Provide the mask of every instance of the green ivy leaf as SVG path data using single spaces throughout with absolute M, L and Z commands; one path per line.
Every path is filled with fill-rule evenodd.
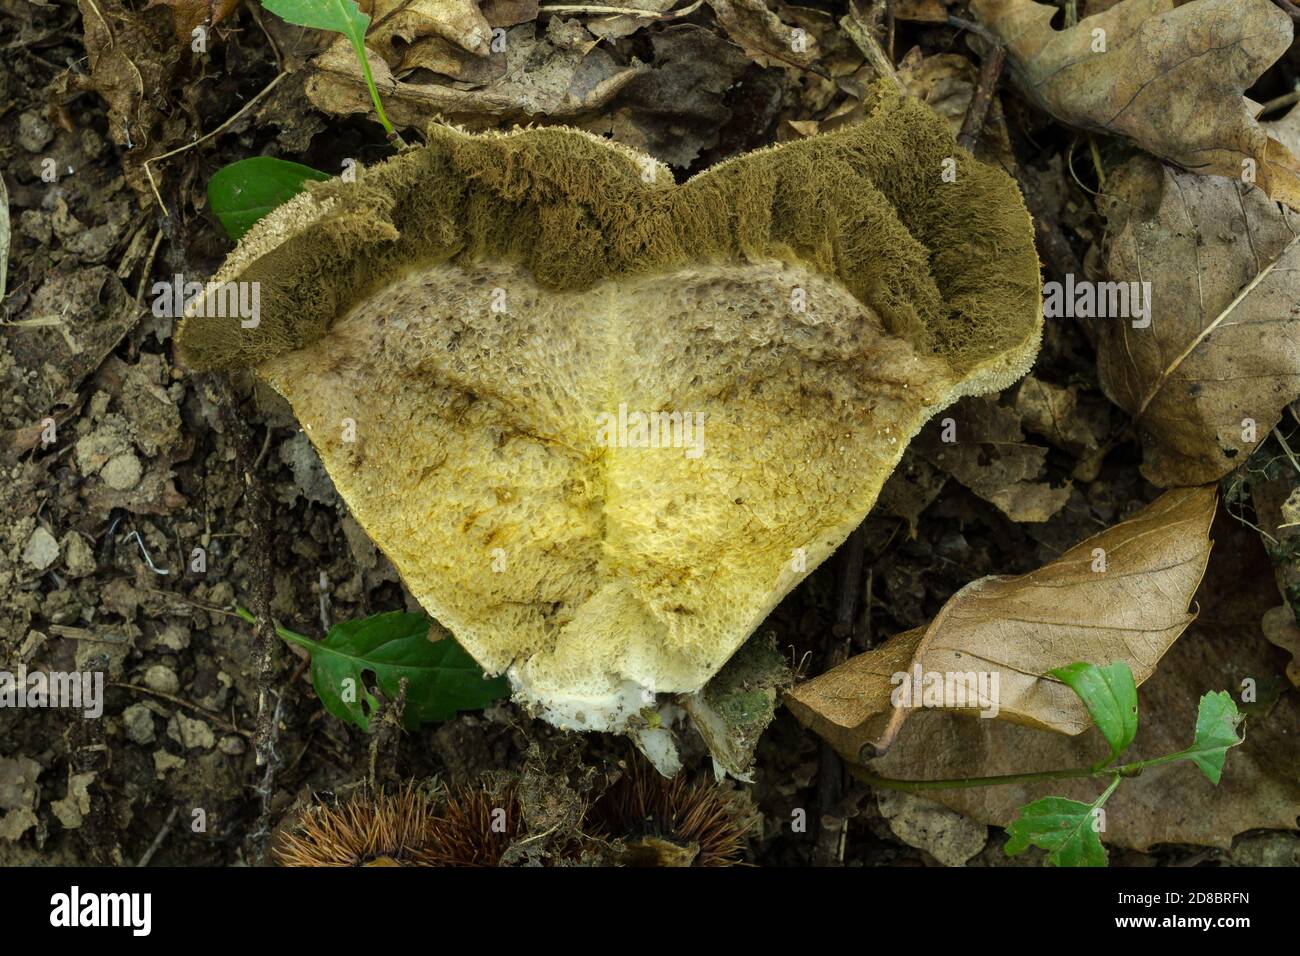
M 423 723 L 449 719 L 461 711 L 479 709 L 510 694 L 506 678 L 487 679 L 474 659 L 450 636 L 437 641 L 427 640 L 432 620 L 421 614 L 390 612 L 335 625 L 323 640 L 319 642 L 276 625 L 278 636 L 307 650 L 311 656 L 311 676 L 314 687 L 328 713 L 368 731 L 370 715 L 379 707 L 379 700 L 367 690 L 366 677 L 370 676 L 390 701 L 400 693 L 400 680 L 408 680 L 403 725 L 413 730 Z M 253 615 L 239 607 L 238 615 L 252 624 Z
M 238 241 L 259 219 L 303 190 L 307 180 L 322 181 L 331 178 L 327 174 L 304 165 L 271 157 L 254 157 L 227 165 L 215 173 L 208 184 L 208 197 L 211 208 L 232 240 Z
M 1131 745 L 1135 737 L 1138 724 L 1138 703 L 1135 681 L 1129 665 L 1123 661 L 1117 661 L 1103 668 L 1086 662 L 1076 662 L 1054 670 L 1049 673 L 1069 686 L 1083 703 L 1108 744 L 1111 752 L 1107 763 L 1113 761 Z
M 1237 730 L 1243 718 L 1231 696 L 1225 691 L 1205 693 L 1200 701 L 1193 745 L 1185 754 L 1193 761 L 1213 784 L 1218 785 L 1228 749 L 1242 743 L 1244 738 L 1238 736 Z
M 1121 778 L 1117 775 L 1107 789 L 1091 805 L 1060 797 L 1046 797 L 1020 807 L 1017 817 L 1007 829 L 1010 838 L 1004 849 L 1007 856 L 1014 856 L 1022 852 L 1031 844 L 1048 851 L 1048 864 L 1056 866 L 1070 866 L 1103 867 L 1108 865 L 1108 855 L 1093 824 L 1095 809 L 1101 807 L 1118 786 Z

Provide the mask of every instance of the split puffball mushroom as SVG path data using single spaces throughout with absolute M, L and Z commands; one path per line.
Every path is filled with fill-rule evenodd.
M 680 184 L 651 157 L 573 129 L 543 127 L 483 136 L 435 126 L 426 143 L 361 173 L 355 181 L 315 184 L 253 226 L 176 332 L 181 357 L 195 370 L 249 368 L 287 399 L 357 521 L 393 562 L 416 599 L 492 674 L 508 673 L 517 699 L 562 728 L 616 731 L 635 727 L 660 695 L 698 692 L 792 588 L 830 554 L 864 518 L 909 441 L 927 419 L 959 397 L 1003 389 L 1028 371 L 1038 348 L 1043 318 L 1031 221 L 1012 178 L 959 150 L 944 122 L 924 105 L 877 87 L 872 114 L 856 126 L 736 157 Z M 259 283 L 257 324 L 207 313 L 228 283 Z

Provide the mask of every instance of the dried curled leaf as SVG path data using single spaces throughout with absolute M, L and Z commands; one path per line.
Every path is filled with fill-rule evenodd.
M 794 715 L 851 760 L 887 749 L 916 708 L 932 709 L 925 698 L 894 703 L 900 675 L 939 686 L 928 675 L 971 675 L 975 682 L 964 709 L 945 704 L 939 708 L 984 713 L 1012 723 L 1075 735 L 1092 725 L 1087 710 L 1073 691 L 1047 672 L 1075 661 L 1127 661 L 1138 684 L 1150 677 L 1162 656 L 1195 616 L 1187 610 L 1204 571 L 1210 550 L 1208 530 L 1216 509 L 1217 489 L 1207 487 L 1170 491 L 1135 516 L 1087 540 L 1038 570 L 1020 577 L 989 577 L 977 580 L 953 595 L 928 627 L 910 630 L 796 688 L 786 700 Z
M 369 58 L 377 87 L 394 124 L 419 127 L 437 119 L 458 119 L 492 123 L 545 117 L 557 121 L 582 117 L 610 104 L 630 82 L 648 70 L 644 65 L 622 65 L 577 23 L 567 24 L 555 17 L 541 33 L 533 22 L 508 29 L 501 50 L 483 58 L 465 53 L 438 37 L 424 37 L 404 53 L 401 63 L 471 81 L 477 88 L 465 89 L 428 75 L 396 76 L 393 67 L 373 53 Z M 373 108 L 359 64 L 350 48 L 337 42 L 312 63 L 312 72 L 305 89 L 313 105 L 335 116 L 369 112 Z
M 1039 479 L 1049 449 L 1026 441 L 1017 411 L 999 404 L 995 398 L 969 397 L 954 405 L 943 418 L 930 423 L 916 439 L 915 451 L 1017 522 L 1046 522 L 1064 506 L 1070 495 L 1070 486 L 1054 487 Z
M 1178 6 L 1178 0 L 1126 0 L 1063 31 L 1054 30 L 1050 22 L 1059 8 L 1026 0 L 972 0 L 971 9 L 1007 46 L 1011 70 L 1019 86 L 1037 105 L 1069 125 L 1131 140 L 1145 150 L 1194 172 L 1255 181 L 1269 196 L 1295 209 L 1300 208 L 1300 160 L 1255 122 L 1243 92 L 1290 47 L 1293 30 L 1289 16 L 1268 0 L 1198 0 Z
M 1136 321 L 1117 316 L 1097 322 L 1099 378 L 1107 396 L 1133 416 L 1144 451 L 1142 475 L 1162 487 L 1217 481 L 1245 459 L 1278 421 L 1285 406 L 1300 393 L 1300 217 L 1235 181 L 1200 177 L 1174 170 L 1146 157 L 1136 157 L 1112 175 L 1101 203 L 1109 228 L 1103 263 L 1109 280 L 1122 284 L 1149 283 L 1150 316 Z

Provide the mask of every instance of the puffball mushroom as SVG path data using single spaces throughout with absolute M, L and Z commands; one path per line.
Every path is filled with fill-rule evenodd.
M 354 182 L 316 183 L 250 229 L 210 284 L 259 283 L 257 327 L 211 314 L 200 297 L 176 332 L 181 358 L 195 370 L 250 368 L 288 400 L 356 519 L 392 561 L 415 598 L 492 674 L 508 673 L 517 699 L 562 728 L 614 731 L 635 728 L 658 694 L 698 692 L 786 594 L 832 552 L 864 518 L 911 437 L 931 415 L 961 396 L 1001 390 L 1026 373 L 1037 351 L 1043 317 L 1031 223 L 1013 179 L 960 151 L 944 122 L 924 105 L 877 88 L 870 118 L 848 129 L 739 156 L 680 184 L 649 156 L 573 129 L 537 128 L 483 136 L 435 126 L 426 143 L 361 173 Z

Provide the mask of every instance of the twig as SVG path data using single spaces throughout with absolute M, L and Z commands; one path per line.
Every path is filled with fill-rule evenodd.
M 1001 45 L 999 38 L 984 26 L 976 22 L 949 15 L 947 19 L 948 25 L 973 33 L 991 45 Z
M 179 806 L 174 806 L 150 845 L 137 863 L 137 868 L 146 867 L 161 846 L 179 812 Z
M 222 410 L 243 479 L 246 511 L 250 527 L 249 554 L 249 603 L 254 622 L 253 672 L 257 681 L 257 714 L 254 742 L 257 765 L 266 769 L 259 790 L 263 797 L 260 824 L 250 837 L 251 849 L 259 857 L 265 850 L 269 828 L 274 778 L 277 761 L 274 750 L 283 700 L 275 687 L 280 645 L 270 610 L 272 567 L 272 512 L 263 487 L 256 477 L 255 467 L 258 457 L 250 426 L 239 406 L 230 383 L 226 378 L 213 378 L 212 384 Z
M 167 208 L 161 197 L 154 179 L 149 168 L 151 164 L 187 151 L 218 135 L 269 94 L 288 74 L 282 71 L 245 105 L 210 132 L 182 146 L 144 161 L 142 166 L 158 204 L 162 210 L 164 217 L 168 216 Z
M 1289 0 L 1275 0 L 1276 4 L 1294 20 L 1300 23 L 1300 8 Z
M 1256 117 L 1257 119 L 1267 114 L 1287 106 L 1300 102 L 1300 87 L 1288 93 L 1279 96 L 1267 101 L 1262 104 Z
M 879 77 L 889 79 L 895 87 L 901 89 L 901 85 L 892 62 L 874 35 L 873 25 L 864 18 L 856 3 L 851 3 L 847 14 L 840 20 L 840 24 L 854 44 L 867 60 Z
M 121 682 L 110 682 L 109 686 L 125 689 L 159 698 L 173 704 L 200 714 L 217 724 L 225 730 L 247 738 L 252 737 L 250 733 L 225 720 L 223 716 L 186 700 L 136 684 Z
M 541 6 L 537 8 L 539 13 L 565 14 L 618 15 L 655 20 L 672 20 L 691 14 L 702 5 L 703 0 L 698 0 L 685 8 L 661 12 L 625 7 L 594 5 L 573 5 L 563 4 Z
M 842 761 L 832 746 L 824 740 L 819 745 L 817 788 L 817 834 L 813 857 L 815 866 L 842 866 L 848 818 L 837 811 L 844 795 L 844 770 Z M 850 535 L 843 548 L 836 619 L 832 629 L 833 638 L 822 660 L 823 672 L 837 666 L 847 655 L 861 589 L 865 556 L 865 532 L 860 524 Z
M 957 138 L 958 145 L 972 154 L 986 120 L 993 96 L 1005 62 L 1005 48 L 1000 44 L 994 44 L 984 57 L 981 66 L 976 90 L 964 118 L 960 133 Z

